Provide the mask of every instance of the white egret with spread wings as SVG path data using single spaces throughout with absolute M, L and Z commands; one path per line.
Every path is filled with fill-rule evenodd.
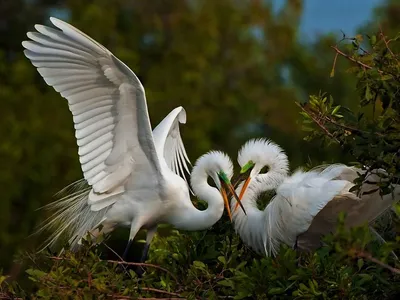
M 395 185 L 392 193 L 380 197 L 378 182 L 383 179 L 377 174 L 385 170 L 375 170 L 365 178 L 358 193 L 349 191 L 355 185 L 354 181 L 364 170 L 339 164 L 318 167 L 310 171 L 306 172 L 299 170 L 288 176 L 289 166 L 288 158 L 282 149 L 274 143 L 265 139 L 255 139 L 247 142 L 239 151 L 238 160 L 242 174 L 250 172 L 248 178 L 239 184 L 237 191 L 248 216 L 237 210 L 237 201 L 233 198 L 231 202 L 232 216 L 235 229 L 245 243 L 259 253 L 263 253 L 268 256 L 276 254 L 281 244 L 302 250 L 312 250 L 321 246 L 321 238 L 335 229 L 336 222 L 340 212 L 346 212 L 345 226 L 350 227 L 372 222 L 382 214 L 391 208 L 394 203 L 400 199 L 400 185 Z M 277 193 L 268 204 L 264 210 L 258 210 L 256 200 L 264 192 L 273 190 Z M 266 165 L 268 169 L 265 173 L 261 172 Z
M 175 108 L 152 132 L 146 101 L 144 88 L 136 75 L 106 48 L 85 34 L 69 24 L 56 18 L 49 19 L 58 29 L 40 25 L 35 25 L 36 32 L 27 32 L 29 40 L 22 43 L 25 48 L 24 52 L 46 82 L 67 99 L 73 118 L 80 162 L 84 177 L 89 187 L 85 189 L 80 188 L 74 193 L 50 205 L 56 212 L 45 224 L 46 228 L 55 226 L 56 230 L 49 240 L 49 244 L 54 243 L 65 231 L 69 234 L 71 247 L 77 247 L 82 238 L 89 232 L 95 236 L 113 231 L 116 226 L 121 225 L 130 227 L 129 241 L 124 254 L 124 259 L 137 232 L 142 228 L 147 229 L 146 247 L 142 259 L 146 256 L 147 250 L 159 223 L 169 223 L 180 229 L 193 230 L 202 230 L 210 227 L 222 217 L 225 202 L 229 211 L 225 187 L 234 192 L 230 182 L 232 174 L 232 164 L 228 157 L 220 152 L 210 152 L 201 157 L 192 170 L 191 181 L 193 189 L 197 196 L 208 202 L 208 208 L 202 212 L 191 203 L 188 184 L 179 174 L 184 175 L 188 159 L 179 131 L 179 123 L 186 123 L 186 113 L 182 107 Z M 214 180 L 217 188 L 212 187 L 206 183 L 209 176 Z

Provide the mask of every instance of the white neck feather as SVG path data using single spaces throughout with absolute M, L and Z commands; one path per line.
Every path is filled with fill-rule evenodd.
M 200 211 L 193 205 L 191 201 L 184 201 L 189 204 L 179 213 L 179 219 L 174 222 L 176 227 L 188 230 L 202 230 L 212 227 L 221 217 L 224 210 L 224 202 L 221 193 L 217 188 L 210 186 L 207 182 L 209 175 L 214 181 L 217 187 L 222 186 L 218 177 L 218 172 L 223 171 L 229 179 L 232 177 L 233 171 L 233 166 L 231 161 L 227 155 L 218 151 L 211 151 L 198 159 L 192 170 L 191 177 L 191 184 L 194 192 L 197 197 L 207 202 L 208 206 L 206 210 Z
M 247 217 L 241 209 L 234 210 L 237 201 L 232 197 L 231 202 L 232 215 L 235 229 L 245 243 L 250 246 L 257 252 L 264 253 L 266 249 L 267 232 L 265 227 L 269 215 L 267 211 L 259 210 L 257 206 L 257 200 L 260 194 L 267 191 L 277 189 L 287 176 L 289 168 L 288 158 L 284 152 L 279 146 L 268 140 L 265 139 L 249 140 L 240 150 L 238 156 L 238 162 L 242 167 L 251 160 L 255 164 L 250 175 L 252 178 L 248 187 L 241 201 L 247 213 Z M 258 174 L 264 166 L 269 166 L 269 172 L 262 174 Z M 244 183 L 243 181 L 238 187 L 236 191 L 239 194 Z

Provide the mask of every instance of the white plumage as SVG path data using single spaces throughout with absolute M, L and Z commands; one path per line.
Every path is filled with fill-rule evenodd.
M 337 218 L 340 212 L 347 212 L 346 225 L 350 227 L 372 222 L 400 199 L 400 185 L 394 186 L 394 197 L 390 194 L 380 197 L 377 184 L 381 179 L 376 173 L 368 175 L 357 195 L 350 191 L 356 178 L 364 171 L 340 164 L 319 167 L 307 172 L 300 170 L 288 177 L 288 162 L 286 154 L 279 146 L 265 139 L 249 140 L 239 151 L 238 161 L 243 171 L 252 168 L 248 180 L 240 184 L 237 189 L 243 197 L 241 201 L 247 212 L 247 217 L 240 211 L 235 211 L 237 201 L 233 198 L 231 203 L 233 220 L 235 229 L 245 243 L 259 253 L 264 253 L 268 256 L 277 254 L 280 245 L 284 244 L 304 250 L 311 250 L 320 246 L 322 236 L 332 232 L 335 228 Z M 256 202 L 260 194 L 269 190 L 276 190 L 276 194 L 263 211 L 258 210 Z M 270 170 L 266 173 L 258 173 L 266 164 Z M 375 172 L 384 172 L 384 170 L 375 170 Z
M 95 228 L 103 224 L 102 232 L 106 233 L 112 231 L 117 225 L 130 226 L 130 235 L 127 249 L 138 231 L 142 228 L 148 229 L 147 236 L 148 246 L 156 230 L 157 224 L 164 222 L 173 224 L 182 229 L 199 230 L 211 227 L 222 215 L 224 205 L 222 179 L 229 187 L 232 174 L 231 169 L 223 169 L 230 161 L 220 164 L 221 168 L 209 164 L 208 160 L 215 161 L 214 156 L 222 157 L 217 153 L 210 153 L 205 155 L 192 171 L 205 176 L 192 178 L 192 186 L 209 204 L 208 209 L 204 211 L 197 210 L 190 201 L 188 185 L 180 176 L 189 171 L 187 164 L 189 161 L 179 131 L 179 123 L 186 123 L 186 113 L 182 107 L 175 108 L 152 132 L 147 107 L 144 88 L 135 74 L 107 49 L 74 27 L 56 18 L 49 18 L 58 29 L 35 25 L 37 32 L 28 32 L 29 41 L 25 41 L 21 44 L 26 48 L 24 52 L 47 83 L 67 99 L 73 118 L 80 162 L 85 180 L 72 185 L 75 191 L 62 199 L 48 206 L 57 211 L 44 227 L 54 227 L 56 230 L 49 240 L 50 244 L 54 242 L 65 232 L 69 233 L 71 243 L 74 248 L 89 230 L 95 237 L 100 232 Z M 215 189 L 207 184 L 208 175 L 214 179 L 219 189 Z

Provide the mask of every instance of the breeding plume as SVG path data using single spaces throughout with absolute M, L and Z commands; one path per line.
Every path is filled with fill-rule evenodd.
M 118 225 L 130 227 L 129 241 L 123 257 L 125 257 L 132 241 L 141 228 L 147 229 L 146 246 L 142 260 L 146 255 L 147 251 L 159 223 L 169 223 L 180 229 L 193 230 L 202 230 L 210 227 L 222 217 L 226 187 L 231 188 L 232 164 L 227 156 L 219 152 L 211 152 L 201 157 L 192 170 L 191 181 L 193 189 L 198 196 L 208 202 L 208 208 L 201 212 L 191 203 L 188 184 L 179 174 L 188 169 L 187 164 L 188 159 L 179 131 L 179 123 L 186 123 L 186 113 L 182 107 L 175 108 L 152 132 L 147 107 L 144 88 L 135 74 L 106 48 L 72 26 L 54 17 L 49 20 L 59 29 L 55 29 L 40 25 L 35 25 L 36 32 L 27 32 L 30 41 L 25 41 L 21 44 L 26 48 L 24 52 L 47 83 L 68 100 L 69 109 L 72 112 L 80 162 L 85 180 L 89 186 L 86 190 L 75 185 L 80 190 L 51 205 L 57 211 L 45 226 L 57 228 L 48 243 L 54 243 L 64 231 L 69 234 L 71 247 L 76 247 L 89 231 L 94 237 L 101 233 L 109 233 Z M 206 180 L 209 176 L 214 180 L 217 188 L 208 185 Z M 96 229 L 101 225 L 101 230 Z
M 383 213 L 391 208 L 392 204 L 400 199 L 400 186 L 396 185 L 392 194 L 380 196 L 377 184 L 381 179 L 376 173 L 384 170 L 378 170 L 367 176 L 358 194 L 349 191 L 354 185 L 354 180 L 360 176 L 356 173 L 366 172 L 356 168 L 338 164 L 318 167 L 308 172 L 296 171 L 292 176 L 288 176 L 289 166 L 287 156 L 279 146 L 266 139 L 249 140 L 240 150 L 238 156 L 238 162 L 242 168 L 241 173 L 250 172 L 249 178 L 238 186 L 239 197 L 247 213 L 247 216 L 236 210 L 238 202 L 233 198 L 231 203 L 233 220 L 235 229 L 245 243 L 259 253 L 264 253 L 268 256 L 276 254 L 281 244 L 285 244 L 291 247 L 303 250 L 311 250 L 321 246 L 321 237 L 333 231 L 340 212 L 344 212 L 348 215 L 345 221 L 346 226 L 350 227 L 373 221 Z M 264 210 L 258 210 L 256 202 L 260 194 L 269 190 L 275 190 L 276 194 Z M 266 165 L 270 169 L 265 173 L 260 172 Z

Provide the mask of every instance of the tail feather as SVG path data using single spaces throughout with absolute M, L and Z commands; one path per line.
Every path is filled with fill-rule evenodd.
M 46 239 L 40 251 L 57 243 L 63 235 L 69 237 L 69 243 L 72 250 L 76 250 L 79 246 L 79 242 L 83 238 L 92 230 L 102 222 L 105 218 L 108 208 L 93 212 L 88 204 L 88 198 L 91 188 L 83 178 L 69 185 L 56 194 L 57 196 L 66 195 L 59 199 L 42 207 L 44 209 L 53 211 L 52 215 L 41 223 L 36 233 L 49 230 L 52 231 L 51 235 Z

